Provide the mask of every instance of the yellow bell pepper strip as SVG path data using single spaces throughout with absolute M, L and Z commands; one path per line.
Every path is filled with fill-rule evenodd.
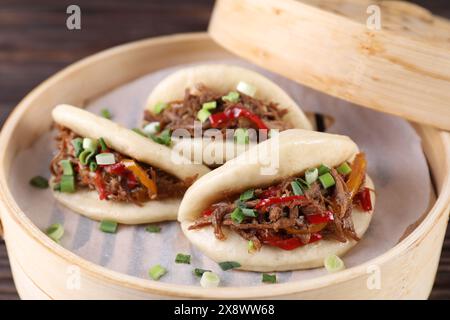
M 127 159 L 125 159 L 120 162 L 126 167 L 126 169 L 132 172 L 142 184 L 143 185 L 149 190 L 149 197 L 152 198 L 152 196 L 156 196 L 157 194 L 157 186 L 154 180 L 150 179 L 145 171 L 133 160 Z
M 349 175 L 347 182 L 346 181 L 348 191 L 352 200 L 356 194 L 357 194 L 364 180 L 366 172 L 366 168 L 367 164 L 364 153 L 358 153 L 355 158 L 351 166 L 352 171 Z

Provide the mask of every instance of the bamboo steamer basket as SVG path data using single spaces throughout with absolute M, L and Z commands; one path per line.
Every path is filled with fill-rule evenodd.
M 299 282 L 291 282 L 271 285 L 269 290 L 262 290 L 257 286 L 251 287 L 203 289 L 197 286 L 178 285 L 151 281 L 122 274 L 100 266 L 83 259 L 55 243 L 39 230 L 21 210 L 11 194 L 8 176 L 15 155 L 32 144 L 35 139 L 49 130 L 52 122 L 50 115 L 52 107 L 61 102 L 83 106 L 87 101 L 145 74 L 178 64 L 234 57 L 231 53 L 222 48 L 203 32 L 162 37 L 130 43 L 101 52 L 72 65 L 45 81 L 20 102 L 3 127 L 0 139 L 0 217 L 15 282 L 22 299 L 144 299 L 167 298 L 234 299 L 248 298 L 327 299 L 360 299 L 427 298 L 432 287 L 445 234 L 450 206 L 450 135 L 431 126 L 414 124 L 423 142 L 423 149 L 428 161 L 437 197 L 421 220 L 398 244 L 383 254 L 365 263 L 338 273 Z M 374 265 L 381 276 L 381 288 L 369 289 L 368 282 Z M 71 271 L 76 270 L 81 286 L 72 288 L 68 285 Z

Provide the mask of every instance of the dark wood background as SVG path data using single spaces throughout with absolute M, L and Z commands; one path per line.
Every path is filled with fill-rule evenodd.
M 206 30 L 213 2 L 209 0 L 159 0 L 150 1 L 126 0 L 79 0 L 75 1 L 53 0 L 0 0 L 0 128 L 16 104 L 33 88 L 52 74 L 79 59 L 112 46 L 139 39 L 161 35 L 184 32 Z M 450 233 L 448 230 L 431 299 L 450 299 Z M 0 239 L 0 299 L 18 299 L 11 275 L 4 242 Z M 82 12 L 82 31 L 68 31 L 65 26 L 67 6 L 74 3 L 80 5 Z M 450 18 L 450 0 L 417 0 L 416 2 L 436 13 Z

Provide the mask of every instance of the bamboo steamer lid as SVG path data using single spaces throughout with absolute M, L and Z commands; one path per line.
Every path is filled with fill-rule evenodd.
M 209 27 L 209 33 L 215 41 L 230 51 L 258 65 L 305 85 L 339 98 L 380 111 L 400 116 L 412 121 L 430 125 L 445 130 L 450 130 L 450 44 L 449 40 L 450 24 L 447 20 L 433 16 L 430 12 L 416 5 L 400 1 L 344 0 L 217 0 Z

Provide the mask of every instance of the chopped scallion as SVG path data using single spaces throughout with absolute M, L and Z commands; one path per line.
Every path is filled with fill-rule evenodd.
M 109 233 L 116 233 L 118 227 L 118 223 L 114 221 L 108 220 L 102 220 L 99 228 L 102 232 Z
M 250 190 L 247 190 L 240 195 L 240 200 L 242 201 L 246 201 L 252 199 L 254 196 L 254 190 L 252 189 L 248 189 Z
M 194 275 L 198 277 L 200 277 L 206 272 L 211 272 L 211 270 L 208 270 L 199 268 L 195 268 L 193 271 Z
M 157 114 L 161 113 L 162 111 L 168 107 L 168 104 L 167 103 L 159 102 L 154 106 L 154 113 Z
M 235 222 L 239 224 L 242 223 L 245 218 L 245 216 L 242 211 L 241 208 L 238 207 L 234 209 L 234 210 L 231 214 L 231 219 Z
M 347 175 L 347 174 L 351 173 L 352 169 L 351 168 L 348 164 L 349 163 L 345 162 L 341 164 L 336 170 L 343 175 Z
M 335 185 L 335 181 L 331 174 L 330 173 L 326 173 L 326 174 L 320 176 L 319 179 L 323 187 L 326 189 L 330 187 Z
M 146 125 L 143 129 L 144 133 L 149 134 L 155 134 L 159 132 L 160 130 L 160 123 L 156 121 L 155 122 L 151 122 Z
M 164 267 L 158 264 L 149 269 L 149 276 L 154 280 L 158 280 L 164 275 L 168 272 L 167 271 Z
M 310 169 L 306 170 L 305 175 L 305 179 L 307 183 L 309 185 L 313 183 L 317 180 L 318 176 L 318 169 L 316 168 L 312 168 L 314 169 Z
M 167 129 L 163 131 L 157 136 L 155 135 L 149 135 L 154 142 L 164 145 L 169 146 L 171 145 L 171 134 L 169 129 Z
M 78 157 L 83 150 L 83 139 L 79 137 L 72 140 L 71 139 L 71 143 L 74 148 L 75 157 Z
M 211 116 L 211 114 L 208 110 L 204 109 L 202 109 L 198 111 L 197 115 L 197 119 L 203 123 L 204 122 Z
M 101 153 L 96 155 L 95 159 L 98 165 L 111 165 L 116 163 L 115 155 L 112 153 Z
M 220 280 L 219 276 L 216 274 L 212 272 L 207 271 L 202 274 L 202 276 L 200 282 L 201 287 L 206 288 L 214 288 L 219 286 Z
M 66 193 L 71 193 L 75 192 L 75 179 L 73 175 L 64 175 L 61 177 L 60 186 L 60 191 Z
M 97 150 L 98 144 L 96 140 L 88 138 L 84 138 L 83 141 L 83 148 L 84 150 L 95 151 Z
M 248 208 L 244 208 L 242 207 L 240 208 L 243 214 L 248 217 L 256 217 L 256 213 L 255 210 Z
M 237 130 L 236 128 L 234 135 L 234 139 L 237 144 L 248 144 L 249 142 L 249 134 L 247 129 L 242 128 L 238 128 Z
M 159 233 L 161 231 L 161 227 L 156 225 L 148 225 L 145 229 L 147 232 L 152 233 Z
M 236 89 L 240 92 L 253 98 L 256 92 L 256 87 L 253 86 L 245 82 L 241 81 L 240 81 L 237 86 Z
M 108 109 L 105 108 L 101 110 L 101 116 L 107 119 L 111 119 L 112 118 L 112 114 L 111 113 Z
M 89 164 L 89 168 L 91 172 L 95 172 L 97 170 L 98 166 L 96 162 L 95 161 L 91 161 Z
M 32 178 L 31 178 L 29 182 L 32 186 L 37 188 L 44 189 L 48 188 L 49 184 L 47 179 L 41 176 L 36 176 Z
M 256 249 L 256 248 L 253 241 L 251 240 L 249 240 L 247 246 L 248 252 L 251 253 L 255 251 Z
M 91 159 L 95 154 L 95 152 L 87 149 L 81 152 L 78 158 L 81 164 L 83 165 L 87 165 Z
M 225 271 L 241 267 L 241 264 L 235 261 L 226 261 L 218 263 L 222 270 Z
M 217 102 L 215 101 L 212 101 L 208 102 L 202 104 L 202 109 L 207 110 L 212 110 L 216 108 L 217 106 Z
M 226 95 L 221 98 L 223 99 L 221 100 L 226 101 L 234 103 L 238 102 L 240 97 L 239 93 L 235 91 L 231 91 Z
M 191 256 L 190 255 L 186 255 L 181 253 L 179 253 L 176 255 L 175 262 L 177 263 L 186 264 L 190 264 L 191 260 Z
M 142 136 L 147 137 L 146 135 L 141 129 L 137 128 L 133 128 L 132 131 Z
M 264 273 L 262 275 L 262 282 L 265 283 L 276 283 L 276 275 L 272 275 Z
M 52 224 L 46 231 L 46 234 L 53 240 L 56 242 L 57 242 L 61 239 L 64 234 L 64 229 L 62 225 L 58 223 L 54 223 L 56 224 Z
M 294 195 L 302 195 L 304 194 L 301 186 L 298 181 L 292 181 L 291 183 L 291 187 L 293 191 Z
M 319 176 L 329 172 L 330 170 L 331 169 L 327 166 L 323 164 L 321 164 L 318 169 L 318 172 Z
M 309 185 L 305 180 L 301 178 L 297 178 L 295 181 L 301 186 L 303 190 L 308 189 L 309 189 L 310 186 Z
M 345 269 L 345 265 L 342 259 L 341 259 L 336 255 L 330 255 L 326 257 L 324 261 L 324 265 L 327 271 L 331 273 L 339 271 Z
M 108 149 L 108 148 L 103 138 L 101 136 L 98 140 L 98 142 L 100 146 L 102 151 L 107 151 Z
M 65 160 L 61 160 L 59 164 L 60 164 L 63 169 L 63 175 L 73 175 L 74 173 L 71 161 L 67 159 L 63 159 Z

